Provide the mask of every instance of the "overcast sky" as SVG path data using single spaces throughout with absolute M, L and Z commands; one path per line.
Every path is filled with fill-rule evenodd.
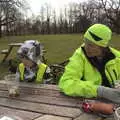
M 85 0 L 27 0 L 30 5 L 32 12 L 37 15 L 40 11 L 40 6 L 44 5 L 46 3 L 50 4 L 52 7 L 53 8 L 57 9 L 55 10 L 58 11 L 59 11 L 59 9 L 64 7 L 66 5 L 71 2 L 76 2 L 76 3 L 84 1 L 87 1 Z

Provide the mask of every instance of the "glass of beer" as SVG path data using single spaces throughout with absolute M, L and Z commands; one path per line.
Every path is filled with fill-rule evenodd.
M 16 78 L 16 75 L 14 74 L 9 74 L 5 76 L 5 79 L 8 90 L 8 94 L 10 98 L 18 97 L 20 95 L 19 88 L 19 82 Z

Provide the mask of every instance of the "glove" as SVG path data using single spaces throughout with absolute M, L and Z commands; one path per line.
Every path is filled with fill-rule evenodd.
M 97 94 L 98 92 L 98 97 L 100 98 L 104 98 L 118 104 L 120 104 L 120 89 L 115 89 L 102 86 L 99 86 L 98 89 Z

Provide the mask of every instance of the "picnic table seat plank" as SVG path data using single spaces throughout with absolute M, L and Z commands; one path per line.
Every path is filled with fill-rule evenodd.
M 22 110 L 33 112 L 45 114 L 49 114 L 54 115 L 65 117 L 69 117 L 73 118 L 81 114 L 82 113 L 81 110 L 77 108 L 73 108 L 60 106 L 45 104 L 37 103 L 27 102 L 14 99 L 2 98 L 0 98 L 0 106 L 4 106 L 5 107 L 17 109 Z
M 5 50 L 1 50 L 1 54 L 7 54 L 8 53 L 8 49 L 3 49 Z
M 9 46 L 13 46 L 14 48 L 14 46 L 19 47 L 24 43 L 11 43 L 7 45 Z
M 8 49 L 8 51 L 5 55 L 2 61 L 3 62 L 6 60 L 12 50 L 13 47 L 11 45 Z
M 11 116 L 16 116 L 20 118 L 22 119 L 20 120 L 31 120 L 39 117 L 43 114 L 31 112 L 19 110 L 13 109 L 8 108 L 0 106 L 0 115 L 5 116 L 5 115 L 8 116 L 6 115 L 13 117 Z
M 21 43 L 12 43 L 7 45 L 10 47 L 5 51 L 4 49 L 3 52 L 0 52 L 6 55 L 4 56 L 2 62 L 6 62 L 5 61 L 11 52 L 14 46 L 15 47 L 19 47 L 23 44 Z
M 19 47 L 24 43 L 12 43 L 8 44 L 8 46 L 9 48 L 5 50 L 2 50 L 1 53 L 2 54 L 6 55 L 4 56 L 2 62 L 6 62 L 5 61 L 11 52 L 14 47 Z M 45 60 L 44 55 L 46 52 L 46 50 L 45 50 L 43 45 L 41 45 L 42 49 L 40 50 L 42 50 L 41 54 L 41 58 L 43 62 L 46 62 L 46 58 Z
M 35 119 L 36 120 L 72 120 L 72 118 L 61 117 L 57 116 L 49 115 L 44 115 L 40 117 Z

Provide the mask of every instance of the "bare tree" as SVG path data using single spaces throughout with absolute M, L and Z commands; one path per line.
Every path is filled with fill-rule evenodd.
M 109 20 L 109 23 L 112 28 L 118 33 L 120 33 L 120 0 L 99 0 L 99 3 L 104 10 L 105 12 L 105 14 Z
M 53 30 L 52 33 L 56 34 L 57 32 L 57 21 L 56 12 L 54 8 L 53 13 L 53 17 L 52 30 Z
M 2 30 L 6 31 L 6 34 L 9 35 L 16 34 L 14 35 L 33 34 L 48 34 L 55 33 L 53 34 L 62 33 L 80 33 L 85 32 L 88 27 L 92 24 L 97 23 L 102 23 L 108 25 L 115 31 L 120 34 L 120 0 L 90 0 L 86 2 L 75 3 L 71 3 L 63 9 L 62 8 L 59 16 L 56 12 L 54 8 L 53 10 L 49 4 L 44 4 L 40 9 L 40 14 L 37 16 L 32 17 L 28 19 L 28 18 L 24 16 L 23 12 L 26 8 L 26 4 L 24 1 L 26 0 L 0 0 L 0 37 L 2 34 Z
M 72 4 L 69 4 L 68 8 L 69 6 L 68 11 L 68 32 L 71 33 L 73 32 L 73 8 Z
M 46 15 L 47 19 L 46 17 L 46 22 L 47 26 L 46 24 L 47 29 L 46 30 L 47 34 L 50 34 L 50 28 L 51 16 L 51 6 L 48 4 L 46 4 Z
M 40 15 L 41 27 L 41 33 L 44 34 L 45 32 L 45 27 L 44 29 L 45 24 L 44 19 L 45 21 L 45 11 L 44 13 L 45 9 L 44 6 L 41 6 L 40 11 Z
M 34 34 L 40 34 L 41 28 L 41 22 L 39 18 L 36 18 L 34 21 L 33 25 L 32 26 L 32 30 Z
M 0 38 L 2 34 L 2 28 L 6 29 L 7 34 L 9 34 L 10 30 L 11 24 L 16 21 L 18 16 L 20 15 L 18 14 L 22 12 L 21 11 L 23 8 L 25 10 L 26 6 L 25 8 L 26 5 L 24 4 L 26 3 L 25 0 L 24 1 L 22 0 L 23 1 L 17 0 L 0 0 Z M 5 27 L 2 27 L 3 26 Z
M 67 12 L 67 7 L 65 7 L 64 10 L 64 33 L 68 33 L 68 12 L 67 14 L 68 10 Z
M 62 9 L 60 12 L 60 15 L 58 19 L 58 32 L 60 33 L 64 33 L 63 26 L 64 28 L 64 19 Z
M 72 32 L 78 33 L 79 32 L 84 32 L 89 25 L 91 24 L 91 19 L 90 21 L 91 16 L 91 12 L 92 13 L 94 12 L 92 10 L 94 9 L 91 9 L 87 3 L 82 3 L 78 4 L 76 3 L 72 3 L 72 6 L 70 7 L 69 16 L 69 26 L 71 26 L 72 30 Z

